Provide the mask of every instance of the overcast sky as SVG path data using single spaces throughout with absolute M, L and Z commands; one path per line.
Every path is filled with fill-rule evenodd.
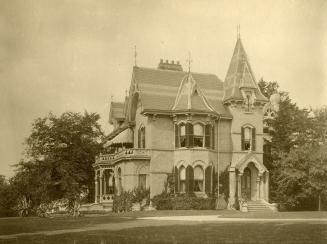
M 56 0 L 25 1 L 3 0 L 0 5 L 0 174 L 13 175 L 13 169 L 10 165 L 18 162 L 22 155 L 24 138 L 28 137 L 33 119 L 46 115 L 50 110 L 57 115 L 67 110 L 96 112 L 100 114 L 102 127 L 108 132 L 108 117 L 110 94 L 114 95 L 114 101 L 121 100 L 130 83 L 132 67 L 134 62 L 134 45 L 137 46 L 137 65 L 147 67 L 156 67 L 160 59 L 179 60 L 185 68 L 189 50 L 193 58 L 192 71 L 212 73 L 224 80 L 236 40 L 236 25 L 241 24 L 241 37 L 257 79 L 261 77 L 269 81 L 277 81 L 282 89 L 289 92 L 294 101 L 302 107 L 319 107 L 327 103 L 326 73 L 327 69 L 327 48 L 326 1 L 321 0 L 301 1 L 280 0 L 262 1 L 180 1 L 164 0 L 160 1 Z

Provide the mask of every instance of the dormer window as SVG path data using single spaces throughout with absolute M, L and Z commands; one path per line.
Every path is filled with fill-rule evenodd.
M 241 128 L 241 143 L 242 151 L 255 151 L 255 143 L 256 135 L 255 128 L 251 126 L 247 125 Z

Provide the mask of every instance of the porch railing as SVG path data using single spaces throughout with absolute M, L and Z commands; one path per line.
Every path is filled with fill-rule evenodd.
M 113 154 L 100 154 L 100 155 L 96 157 L 96 163 L 105 163 L 103 162 L 113 163 L 120 160 L 124 159 L 141 158 L 149 158 L 150 156 L 150 149 L 139 149 L 133 148 L 135 149 L 125 149 L 117 153 Z

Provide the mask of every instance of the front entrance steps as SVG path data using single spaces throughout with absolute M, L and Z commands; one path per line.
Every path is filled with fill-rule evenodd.
M 249 201 L 247 202 L 247 206 L 248 212 L 271 212 L 273 211 L 265 202 L 261 200 L 256 200 L 258 201 Z

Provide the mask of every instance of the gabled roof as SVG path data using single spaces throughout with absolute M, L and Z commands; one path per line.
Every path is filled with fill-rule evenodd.
M 172 110 L 177 111 L 186 111 L 184 110 L 200 111 L 215 112 L 214 110 L 209 104 L 202 92 L 197 83 L 194 79 L 191 73 L 190 72 L 186 75 L 185 75 L 180 84 L 177 94 L 175 102 L 172 108 Z
M 123 120 L 125 117 L 124 109 L 125 105 L 124 102 L 111 102 L 110 110 L 109 115 L 109 123 L 112 124 L 113 124 L 113 119 L 119 120 Z
M 134 67 L 133 72 L 133 80 L 138 89 L 143 111 L 155 111 L 174 112 L 173 108 L 175 104 L 178 92 L 183 80 L 189 74 L 186 72 L 138 67 Z M 212 109 L 217 113 L 227 117 L 231 117 L 229 112 L 222 103 L 223 93 L 223 83 L 215 74 L 192 73 L 192 79 L 196 81 L 197 87 L 201 87 L 200 91 Z M 198 96 L 192 96 L 193 104 L 199 104 L 200 107 L 196 107 L 197 109 L 202 110 L 203 99 Z M 206 106 L 204 112 L 208 111 Z M 200 95 L 198 91 L 198 95 Z
M 230 64 L 225 80 L 225 91 L 223 101 L 225 102 L 229 100 L 243 100 L 243 96 L 242 96 L 240 88 L 254 89 L 255 93 L 256 99 L 260 101 L 267 101 L 267 98 L 261 93 L 259 88 L 256 82 L 255 77 L 252 70 L 246 53 L 243 46 L 242 42 L 240 38 L 238 38 Z

